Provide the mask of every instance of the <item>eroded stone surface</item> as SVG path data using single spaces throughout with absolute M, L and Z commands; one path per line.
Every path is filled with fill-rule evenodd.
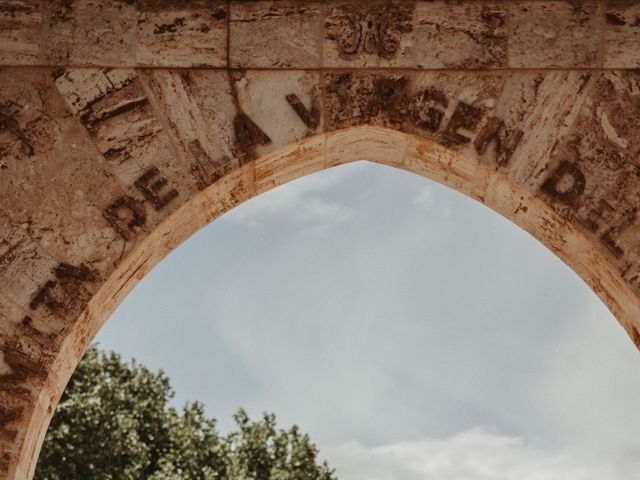
M 637 292 L 640 285 L 640 265 L 636 259 L 640 258 L 640 231 L 637 202 L 640 194 L 640 143 L 636 130 L 635 116 L 640 110 L 640 75 L 635 72 L 612 72 L 598 76 L 570 134 L 562 144 L 552 153 L 552 174 L 541 187 L 541 194 L 546 196 L 555 209 L 574 222 L 581 224 L 606 252 L 612 261 L 616 263 L 622 275 Z
M 374 2 L 221 1 L 83 0 L 0 0 L 0 375 L 0 478 L 29 479 L 47 422 L 70 373 L 98 328 L 123 297 L 159 260 L 193 232 L 247 199 L 301 175 L 362 158 L 415 172 L 448 185 L 488 205 L 529 231 L 576 270 L 608 305 L 640 348 L 640 145 L 636 131 L 640 109 L 640 76 L 631 69 L 638 66 L 637 2 L 492 1 Z
M 53 84 L 49 72 L 32 73 L 12 69 L 0 73 L 0 92 L 6 101 L 0 114 L 9 126 L 0 135 L 0 149 L 3 153 L 0 176 L 6 180 L 0 188 L 0 204 L 13 206 L 6 214 L 16 223 L 23 226 L 30 236 L 55 257 L 70 264 L 85 262 L 106 275 L 114 268 L 113 262 L 121 255 L 123 247 L 103 217 L 102 210 L 113 198 L 123 193 L 108 166 L 83 128 L 71 118 Z M 94 250 L 95 254 L 87 256 L 88 250 Z
M 524 68 L 534 65 L 538 68 L 553 67 L 583 68 L 601 66 L 601 60 L 599 56 L 603 23 L 602 2 L 593 1 L 570 2 L 561 0 L 542 1 L 510 2 L 509 29 L 509 68 Z
M 42 25 L 43 21 L 38 2 L 34 2 L 15 0 L 0 2 L 0 60 L 1 64 L 16 65 L 25 64 L 29 65 L 37 64 L 39 60 Z
M 237 90 L 239 108 L 264 132 L 268 141 L 256 143 L 253 155 L 259 157 L 274 150 L 323 131 L 322 100 L 320 80 L 322 76 L 316 72 L 295 71 L 297 72 L 250 72 L 236 77 L 234 83 Z
M 128 239 L 127 229 L 135 231 L 138 227 L 154 225 L 165 213 L 158 212 L 173 209 L 196 190 L 189 167 L 176 152 L 166 131 L 163 121 L 158 117 L 137 71 L 128 69 L 68 69 L 54 72 L 56 86 L 77 118 L 91 138 L 129 195 L 114 198 L 108 215 L 114 225 L 120 225 L 117 229 L 122 236 Z M 128 210 L 133 217 L 133 225 L 128 228 L 112 218 L 114 213 L 123 209 Z M 139 201 L 146 201 L 147 206 L 141 205 Z M 171 184 L 166 177 L 172 178 Z
M 416 4 L 415 25 L 415 65 L 431 68 L 503 68 L 507 66 L 508 43 L 507 29 L 508 4 L 504 2 L 475 2 L 453 3 L 439 1 L 435 2 L 420 2 Z
M 323 7 L 320 2 L 275 1 L 271 0 L 250 2 L 233 1 L 230 6 L 230 66 L 245 68 L 309 68 L 320 67 L 320 44 L 322 11 Z
M 73 3 L 75 21 L 73 33 L 73 41 L 69 56 L 69 63 L 79 65 L 108 65 L 119 66 L 135 64 L 136 27 L 137 11 L 133 1 L 125 0 L 87 0 L 87 1 Z
M 640 49 L 640 3 L 623 0 L 607 1 L 605 15 L 606 21 L 604 37 L 605 46 L 604 55 L 604 67 L 609 68 L 637 68 L 640 64 L 640 57 L 637 53 Z
M 226 65 L 227 51 L 227 5 L 223 1 L 201 0 L 194 2 L 168 2 L 164 0 L 146 0 L 138 2 L 139 14 L 137 25 L 137 42 L 136 59 L 138 64 L 154 66 L 159 65 L 181 67 L 220 67 Z
M 153 70 L 145 72 L 144 77 L 168 126 L 168 131 L 173 138 L 173 142 L 189 162 L 191 174 L 198 189 L 202 190 L 238 166 L 238 162 L 234 161 L 233 148 L 234 131 L 229 119 L 233 118 L 235 110 L 230 80 L 227 72 L 202 70 L 190 71 L 186 70 L 170 71 Z
M 576 71 L 564 71 L 560 72 L 528 73 L 515 73 L 506 85 L 497 108 L 498 116 L 504 120 L 505 124 L 513 135 L 513 140 L 521 136 L 512 155 L 529 159 L 525 161 L 509 162 L 505 167 L 505 173 L 530 190 L 535 190 L 544 180 L 548 166 L 548 156 L 557 143 L 562 141 L 568 130 L 572 125 L 589 89 L 593 76 L 590 72 Z
M 43 25 L 40 58 L 40 63 L 47 65 L 67 65 L 69 62 L 70 53 L 74 47 L 74 31 L 76 24 L 76 11 L 75 4 L 66 0 L 51 0 L 43 3 Z

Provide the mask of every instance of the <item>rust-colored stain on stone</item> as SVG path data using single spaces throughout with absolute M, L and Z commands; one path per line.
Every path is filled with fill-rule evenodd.
M 130 289 L 164 256 L 197 229 L 249 198 L 300 176 L 361 158 L 405 169 L 440 182 L 487 204 L 534 235 L 582 277 L 610 308 L 640 349 L 640 143 L 637 128 L 640 111 L 640 7 L 637 1 L 403 1 L 197 0 L 192 2 L 151 0 L 0 0 L 0 348 L 3 366 L 0 378 L 0 478 L 30 479 L 44 430 L 71 371 L 100 326 Z

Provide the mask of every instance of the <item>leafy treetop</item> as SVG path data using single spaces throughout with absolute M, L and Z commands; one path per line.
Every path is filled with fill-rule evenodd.
M 223 436 L 216 431 L 216 421 L 206 417 L 202 403 L 187 403 L 180 412 L 167 404 L 174 395 L 167 376 L 161 371 L 156 373 L 133 361 L 127 364 L 114 352 L 103 352 L 93 345 L 79 364 L 66 389 L 54 415 L 43 445 L 35 476 L 36 480 L 335 480 L 335 473 L 326 464 L 317 462 L 318 450 L 307 434 L 302 434 L 295 425 L 287 430 L 277 429 L 275 415 L 266 413 L 260 421 L 252 421 L 243 409 L 233 415 L 238 429 Z

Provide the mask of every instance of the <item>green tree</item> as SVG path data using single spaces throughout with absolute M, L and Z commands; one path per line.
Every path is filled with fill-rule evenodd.
M 174 394 L 167 377 L 162 371 L 156 373 L 135 362 L 126 363 L 114 352 L 104 352 L 93 346 L 88 351 L 71 378 L 54 415 L 43 445 L 35 475 L 36 480 L 282 480 L 335 480 L 334 472 L 326 464 L 317 462 L 318 449 L 295 425 L 288 430 L 277 429 L 275 415 L 265 413 L 261 420 L 252 421 L 242 409 L 233 415 L 238 429 L 224 436 L 216 432 L 216 421 L 206 417 L 201 403 L 187 403 L 180 412 L 167 404 Z

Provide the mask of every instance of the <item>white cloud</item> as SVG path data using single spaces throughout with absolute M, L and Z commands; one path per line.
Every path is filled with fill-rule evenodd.
M 478 428 L 444 439 L 428 439 L 398 443 L 371 449 L 356 442 L 347 443 L 322 451 L 336 470 L 340 480 L 617 480 L 637 478 L 640 473 L 640 462 L 623 462 L 619 458 L 587 457 L 583 454 L 542 449 L 529 445 L 522 438 L 508 436 Z
M 270 191 L 248 202 L 228 216 L 228 222 L 257 226 L 275 218 L 288 219 L 306 227 L 310 231 L 325 232 L 332 227 L 348 221 L 353 215 L 353 209 L 327 198 L 322 194 L 341 184 L 357 171 L 363 168 L 363 163 L 355 163 L 328 170 L 321 175 L 312 175 L 298 180 L 279 188 Z
M 380 445 L 428 435 L 448 440 L 426 440 L 430 453 L 458 452 L 462 460 L 483 455 L 528 466 L 537 459 L 548 469 L 555 464 L 571 480 L 572 468 L 585 464 L 575 455 L 555 454 L 566 446 L 598 452 L 591 457 L 611 467 L 613 454 L 638 455 L 640 372 L 634 347 L 606 310 L 568 268 L 525 233 L 482 206 L 416 176 L 365 163 L 344 166 L 296 181 L 241 206 L 185 243 L 134 291 L 117 332 L 106 325 L 105 345 L 136 356 L 153 368 L 165 368 L 176 387 L 179 400 L 202 399 L 223 428 L 231 428 L 230 415 L 240 405 L 257 415 L 264 410 L 276 412 L 283 426 L 297 423 L 322 445 L 334 445 L 349 439 Z M 513 477 L 427 475 L 417 452 L 414 461 L 394 449 L 370 451 L 362 448 L 362 478 L 465 480 Z M 514 438 L 473 431 L 486 442 L 469 457 L 454 445 L 471 445 L 470 435 L 450 436 L 478 425 L 489 425 L 527 439 L 528 444 Z M 398 473 L 375 477 L 375 465 L 386 463 Z M 640 478 L 623 473 L 615 477 L 601 469 L 602 475 L 580 480 Z M 454 466 L 466 465 L 455 456 Z M 426 449 L 420 441 L 411 448 Z

